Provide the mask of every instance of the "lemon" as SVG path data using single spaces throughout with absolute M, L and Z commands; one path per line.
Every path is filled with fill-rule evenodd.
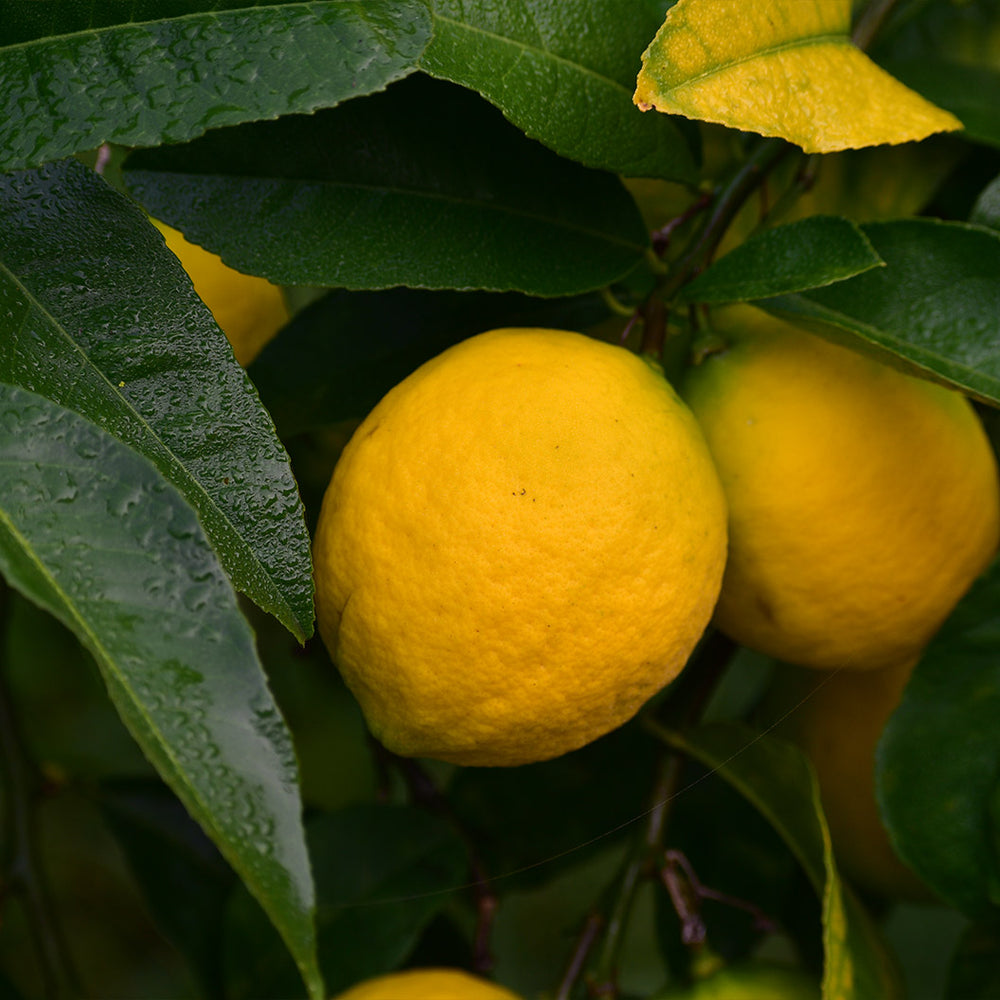
M 681 670 L 710 618 L 725 560 L 725 509 L 722 491 L 697 423 L 658 371 L 622 348 L 564 330 L 502 329 L 474 336 L 431 360 L 388 393 L 361 424 L 340 457 L 325 496 L 313 542 L 319 632 L 378 738 L 396 753 L 471 765 L 512 765 L 547 759 L 582 746 L 623 723 Z
M 776 733 L 798 745 L 814 766 L 837 860 L 844 875 L 859 887 L 884 898 L 920 902 L 933 900 L 932 892 L 897 855 L 880 818 L 875 792 L 875 754 L 883 729 L 898 704 L 916 661 L 910 660 L 876 671 L 843 671 L 829 674 L 817 688 L 817 673 L 789 667 L 777 676 L 769 699 L 772 713 L 788 713 Z
M 388 974 L 365 981 L 340 994 L 335 1000 L 518 1000 L 515 994 L 500 986 L 458 969 L 444 968 L 427 968 Z
M 800 969 L 763 961 L 752 961 L 725 966 L 705 977 L 697 979 L 689 986 L 674 986 L 657 995 L 656 1000 L 820 1000 L 820 987 L 816 980 Z
M 729 556 L 715 621 L 734 640 L 788 662 L 820 668 L 875 668 L 913 657 L 924 646 L 995 552 L 1000 534 L 1000 505 L 995 457 L 969 400 L 939 385 L 913 377 L 744 306 L 719 313 L 716 326 L 728 346 L 688 371 L 681 392 L 701 423 L 721 477 L 729 505 Z
M 226 265 L 220 257 L 186 240 L 180 232 L 156 220 L 151 220 L 164 236 L 168 247 L 180 261 L 191 280 L 198 295 L 208 307 L 233 348 L 236 360 L 245 367 L 256 357 L 264 346 L 288 321 L 289 315 L 281 289 L 261 277 L 244 274 Z

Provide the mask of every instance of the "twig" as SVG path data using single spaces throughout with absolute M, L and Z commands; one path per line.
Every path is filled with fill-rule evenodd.
M 41 783 L 38 772 L 26 749 L 20 733 L 12 697 L 6 681 L 3 664 L 0 660 L 0 775 L 2 779 L 3 811 L 3 894 L 17 898 L 24 912 L 39 962 L 44 996 L 49 1000 L 60 1000 L 81 995 L 79 983 L 62 931 L 37 849 L 36 803 Z M 5 634 L 8 617 L 8 592 L 0 581 L 0 638 Z
M 853 42 L 861 49 L 868 49 L 881 30 L 886 20 L 897 4 L 899 0 L 871 0 L 864 10 L 856 23 L 851 37 Z
M 604 928 L 605 922 L 603 915 L 598 912 L 593 912 L 588 915 L 562 979 L 553 1000 L 569 1000 L 573 988 L 581 975 L 598 936 Z

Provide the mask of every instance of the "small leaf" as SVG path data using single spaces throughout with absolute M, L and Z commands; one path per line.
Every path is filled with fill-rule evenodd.
M 515 125 L 556 152 L 584 164 L 632 176 L 649 176 L 692 182 L 698 177 L 685 139 L 668 117 L 637 115 L 631 103 L 636 56 L 659 25 L 662 4 L 615 0 L 509 0 L 501 4 L 484 0 L 434 0 L 432 38 L 419 63 L 430 74 L 473 89 L 501 109 Z
M 916 375 L 935 379 L 988 402 L 1000 404 L 1000 234 L 972 225 L 922 219 L 863 224 L 861 228 L 886 266 L 820 289 L 757 302 L 760 307 L 779 316 L 808 326 L 812 332 L 866 351 Z
M 446 821 L 417 807 L 359 804 L 336 811 L 308 824 L 307 835 L 316 878 L 319 957 L 328 990 L 334 996 L 354 983 L 395 968 L 407 957 L 427 923 L 454 899 L 455 891 L 468 882 L 466 853 L 462 841 Z M 230 995 L 237 998 L 282 997 L 295 995 L 294 971 L 271 928 L 247 896 L 236 895 L 227 922 L 226 962 L 230 975 Z
M 582 330 L 608 317 L 608 308 L 598 293 L 569 298 L 535 299 L 514 293 L 480 293 L 397 288 L 374 292 L 333 291 L 299 313 L 277 339 L 269 344 L 248 371 L 283 437 L 319 426 L 365 415 L 388 390 L 426 361 L 457 341 L 489 329 L 510 326 L 540 326 Z
M 1000 231 L 1000 176 L 998 176 L 981 192 L 974 206 L 969 219 L 971 223 L 984 226 Z
M 790 293 L 828 285 L 884 264 L 858 226 L 843 218 L 816 215 L 752 235 L 684 287 L 680 296 L 683 301 L 714 303 L 738 302 Z
M 996 562 L 965 597 L 930 644 L 910 678 L 900 704 L 885 728 L 876 757 L 876 787 L 883 818 L 898 853 L 940 896 L 970 917 L 1000 917 L 1000 841 L 995 810 L 1000 791 L 1000 736 L 996 723 L 1000 710 L 1000 560 Z
M 7 44 L 0 48 L 0 170 L 34 166 L 109 142 L 136 146 L 188 140 L 210 128 L 316 110 L 381 88 L 412 71 L 430 33 L 429 14 L 424 0 L 336 0 L 332 2 L 280 2 L 259 6 L 248 1 L 235 10 L 216 9 L 221 5 L 191 0 L 182 14 L 163 17 L 162 8 L 180 5 L 155 4 L 140 15 L 133 4 L 100 4 L 82 24 L 68 5 L 26 5 L 46 11 L 4 12 Z
M 640 107 L 701 119 L 794 142 L 810 153 L 917 140 L 936 132 L 960 129 L 960 120 L 938 108 L 881 69 L 849 40 L 851 0 L 773 0 L 749 5 L 742 0 L 680 0 L 667 13 L 665 21 L 644 55 L 633 101 Z
M 10 585 L 67 625 L 95 657 L 116 708 L 143 751 L 265 909 L 293 955 L 313 997 L 323 995 L 315 956 L 314 893 L 302 824 L 296 765 L 290 735 L 267 687 L 248 624 L 193 511 L 150 462 L 95 425 L 32 392 L 0 383 L 0 570 Z
M 656 726 L 654 731 L 672 747 L 695 758 L 744 795 L 768 819 L 798 859 L 823 902 L 825 966 L 823 988 L 824 1000 L 891 1000 L 902 995 L 896 971 L 872 919 L 838 875 L 815 776 L 806 758 L 793 746 L 737 723 L 716 723 L 682 733 Z
M 264 276 L 277 283 L 373 289 L 403 285 L 430 288 L 477 288 L 552 296 L 592 290 L 619 279 L 642 258 L 649 240 L 638 211 L 618 178 L 571 163 L 527 139 L 479 96 L 420 74 L 386 91 L 314 116 L 217 131 L 186 146 L 137 153 L 125 164 L 128 187 L 150 211 L 240 270 Z
M 233 352 L 179 264 L 138 208 L 77 162 L 68 161 L 0 177 L 0 379 L 34 390 L 84 415 L 151 459 L 194 507 L 235 585 L 302 640 L 312 632 L 313 620 L 310 550 L 301 505 L 285 451 Z

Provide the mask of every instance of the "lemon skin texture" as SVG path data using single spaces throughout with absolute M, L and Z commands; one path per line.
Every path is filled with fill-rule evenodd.
M 515 994 L 498 985 L 458 969 L 442 968 L 427 968 L 389 974 L 364 981 L 339 995 L 335 1000 L 520 1000 Z
M 820 985 L 804 971 L 775 963 L 759 962 L 746 962 L 726 966 L 702 979 L 697 979 L 690 985 L 671 987 L 657 996 L 654 1000 L 821 1000 Z
M 679 674 L 710 617 L 721 581 L 726 545 L 724 496 L 697 423 L 658 371 L 622 348 L 567 331 L 505 328 L 471 337 L 428 362 L 387 394 L 358 428 L 342 454 L 326 492 L 313 544 L 319 631 L 377 738 L 393 752 L 469 765 L 514 765 L 551 758 L 582 746 L 630 719 L 647 699 Z
M 880 736 L 899 701 L 916 662 L 915 658 L 875 671 L 841 671 L 817 679 L 817 672 L 785 667 L 775 677 L 771 713 L 791 710 L 775 733 L 799 746 L 814 767 L 837 861 L 843 875 L 860 889 L 888 900 L 932 902 L 935 898 L 932 892 L 896 854 L 879 814 L 875 789 L 875 755 Z
M 236 359 L 243 366 L 248 365 L 289 319 L 289 314 L 281 289 L 261 277 L 244 274 L 226 265 L 220 257 L 186 240 L 180 232 L 156 220 L 151 220 L 165 238 L 168 247 L 180 261 L 191 280 L 198 295 L 208 307 L 233 348 Z
M 921 650 L 996 551 L 1000 529 L 1000 502 L 995 458 L 978 418 L 966 397 L 929 381 L 917 379 L 745 306 L 719 312 L 715 326 L 728 346 L 688 370 L 681 391 L 702 425 L 726 492 L 730 519 L 729 557 L 715 621 L 734 640 L 779 659 L 817 668 L 875 668 L 903 661 Z

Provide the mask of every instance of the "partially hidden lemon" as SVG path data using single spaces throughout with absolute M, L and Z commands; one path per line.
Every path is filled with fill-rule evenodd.
M 778 674 L 767 700 L 769 713 L 783 717 L 776 734 L 798 745 L 814 767 L 835 853 L 843 874 L 858 887 L 886 899 L 925 902 L 935 899 L 931 891 L 896 853 L 880 817 L 875 790 L 876 750 L 883 731 L 898 703 L 917 660 L 909 660 L 875 671 L 839 671 L 817 681 L 818 673 L 786 666 Z
M 335 1000 L 520 1000 L 516 995 L 503 987 L 462 970 L 450 968 L 426 968 L 387 974 L 364 981 L 339 995 Z
M 242 366 L 247 366 L 290 318 L 282 290 L 262 277 L 245 274 L 230 267 L 220 257 L 189 241 L 178 231 L 157 220 L 151 220 L 165 238 L 167 246 L 181 262 L 199 296 L 208 307 L 233 348 L 236 359 Z
M 742 644 L 795 664 L 823 668 L 877 668 L 917 655 L 995 553 L 1000 535 L 1000 497 L 995 458 L 976 413 L 962 394 L 909 375 L 745 306 L 718 312 L 715 325 L 727 346 L 688 371 L 681 391 L 702 425 L 726 492 L 730 521 L 729 557 L 715 620 L 720 629 Z
M 709 620 L 721 580 L 726 548 L 724 497 L 697 423 L 658 371 L 624 349 L 569 331 L 505 328 L 469 338 L 424 365 L 388 393 L 357 429 L 335 468 L 320 514 L 313 546 L 319 631 L 378 739 L 394 752 L 470 765 L 512 765 L 547 759 L 582 746 L 623 723 L 681 670 Z
M 687 985 L 675 985 L 656 995 L 654 1000 L 821 1000 L 820 982 L 799 968 L 759 960 L 736 963 L 725 966 Z

